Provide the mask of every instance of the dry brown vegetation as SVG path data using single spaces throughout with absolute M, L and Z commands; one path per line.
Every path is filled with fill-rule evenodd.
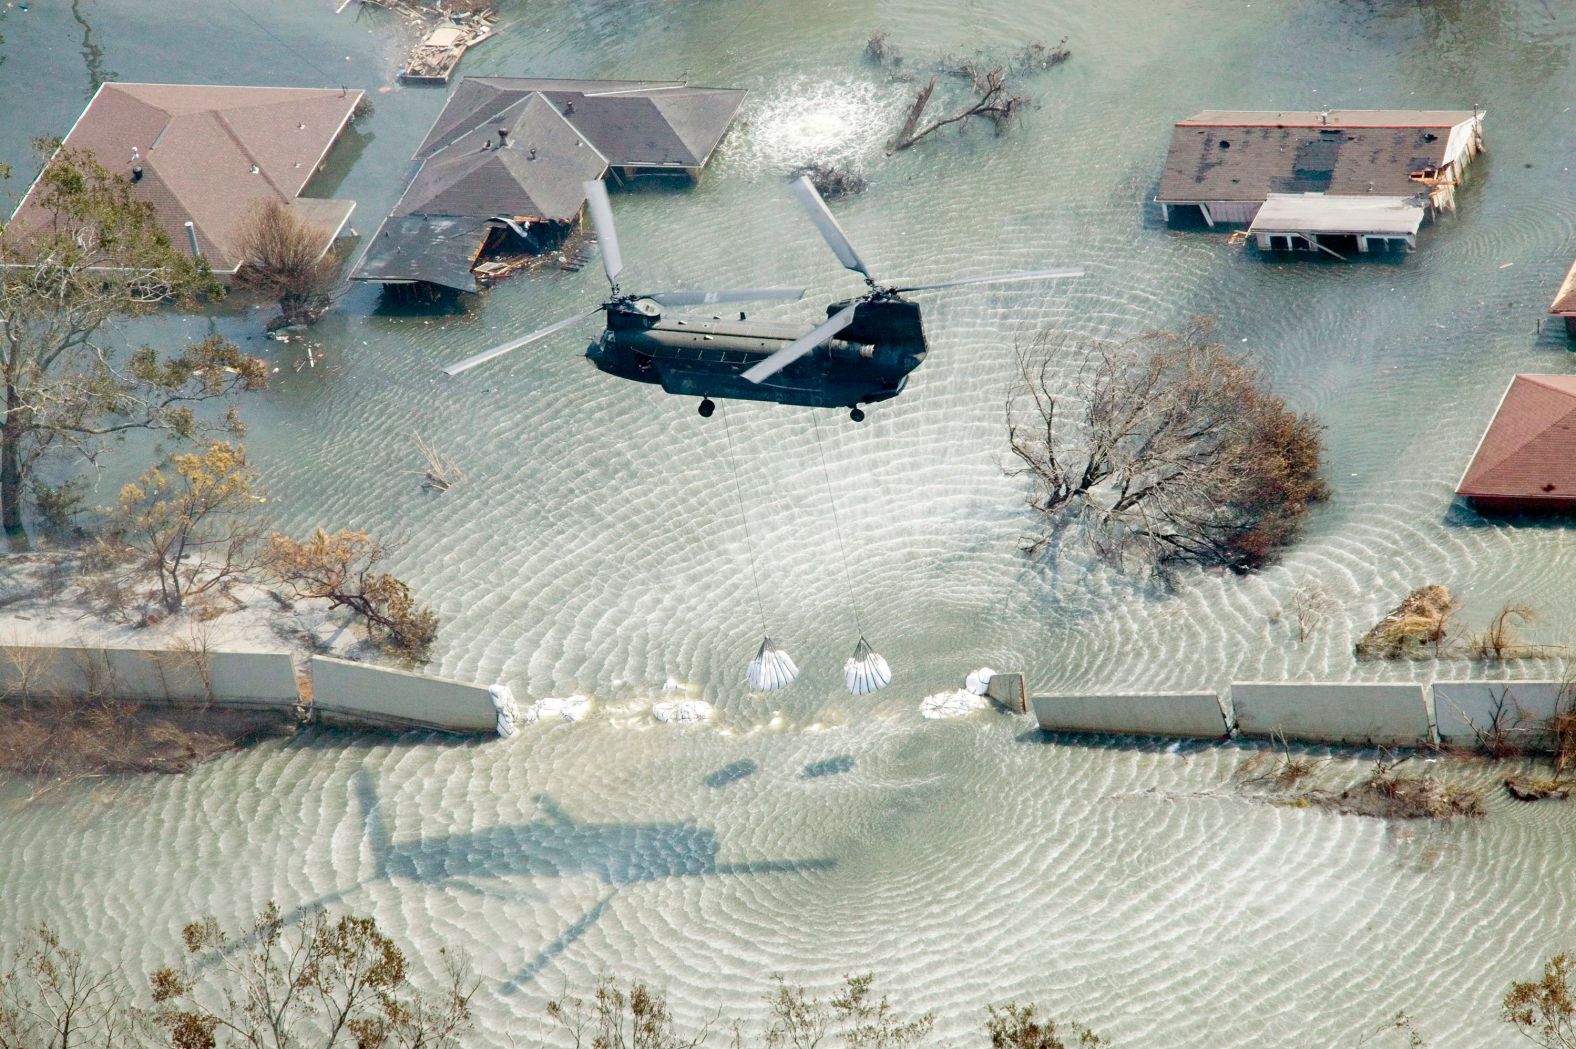
M 1439 655 L 1460 605 L 1444 585 L 1431 584 L 1412 590 L 1401 603 L 1357 641 L 1354 654 L 1360 659 L 1424 658 Z
M 180 609 L 187 598 L 227 584 L 252 567 L 253 550 L 264 529 L 257 513 L 256 476 L 241 445 L 215 441 L 201 452 L 176 455 L 122 488 L 110 522 L 113 538 L 126 546 L 156 577 L 161 603 L 169 613 Z
M 1325 763 L 1310 757 L 1303 753 L 1293 754 L 1283 736 L 1277 736 L 1270 748 L 1259 750 L 1233 772 L 1232 779 L 1241 785 L 1270 785 L 1282 790 L 1290 789 L 1317 771 Z
M 299 541 L 277 533 L 271 537 L 262 558 L 262 567 L 291 589 L 296 597 L 326 599 L 332 608 L 346 608 L 363 618 L 371 639 L 393 653 L 417 662 L 425 661 L 437 635 L 438 619 L 429 606 L 417 604 L 406 583 L 380 568 L 398 547 L 378 541 L 362 532 L 343 530 L 332 535 L 319 528 L 308 540 Z
M 1044 516 L 1048 531 L 1030 547 L 1037 550 L 1071 524 L 1103 559 L 1119 567 L 1224 566 L 1240 572 L 1260 568 L 1300 536 L 1313 505 L 1329 496 L 1320 474 L 1321 425 L 1309 416 L 1292 413 L 1283 399 L 1267 390 L 1257 367 L 1215 342 L 1213 321 L 1200 317 L 1180 331 L 1151 331 L 1119 343 L 1099 341 L 1075 348 L 1044 333 L 1018 352 L 1018 376 L 1008 395 L 1006 409 L 1010 449 L 1020 464 L 1010 472 L 1028 477 L 1033 486 L 1030 505 Z M 1056 375 L 1070 352 L 1087 362 L 1078 378 L 1065 390 Z
M 1365 780 L 1337 791 L 1308 782 L 1325 763 L 1299 754 L 1295 756 L 1282 740 L 1277 745 L 1255 754 L 1234 772 L 1231 780 L 1242 788 L 1257 788 L 1265 792 L 1257 796 L 1275 805 L 1324 809 L 1345 814 L 1384 819 L 1425 819 L 1450 821 L 1459 818 L 1479 818 L 1487 813 L 1482 792 L 1474 787 L 1447 782 L 1428 773 L 1407 777 L 1396 772 L 1400 761 L 1382 759 L 1376 762 Z
M 1533 1044 L 1545 1049 L 1576 1049 L 1576 990 L 1571 987 L 1571 974 L 1576 967 L 1570 955 L 1562 952 L 1554 955 L 1546 962 L 1541 977 L 1532 981 L 1514 982 L 1502 1001 L 1502 1018 Z
M 278 301 L 283 322 L 288 325 L 309 324 L 321 317 L 331 304 L 338 280 L 339 260 L 326 250 L 326 231 L 303 218 L 277 199 L 261 202 L 240 231 L 240 246 L 246 260 L 236 275 L 235 282 Z
M 1525 605 L 1503 604 L 1483 630 L 1459 636 L 1456 628 L 1461 605 L 1444 585 L 1431 584 L 1415 589 L 1354 645 L 1358 659 L 1419 659 L 1457 656 L 1481 662 L 1501 662 L 1514 659 L 1550 657 L 1564 646 L 1525 642 L 1520 636 L 1520 629 L 1538 619 L 1536 611 Z
M 21 931 L 11 943 L 0 942 L 0 1047 L 7 1049 L 215 1049 L 219 1046 L 286 1049 L 459 1049 L 473 1029 L 470 1001 L 479 986 L 463 954 L 440 948 L 439 981 L 430 989 L 417 985 L 403 950 L 368 917 L 333 916 L 317 908 L 285 917 L 271 901 L 249 926 L 228 933 L 211 916 L 183 927 L 184 958 L 134 981 L 120 968 L 94 963 L 69 946 L 48 925 Z
M 130 772 L 181 773 L 204 761 L 255 740 L 291 734 L 295 720 L 288 713 L 207 708 L 152 708 L 140 703 L 103 698 L 34 697 L 25 702 L 16 697 L 0 700 L 0 716 L 5 722 L 0 734 L 0 772 L 57 780 Z
M 1468 657 L 1478 661 L 1495 662 L 1521 658 L 1543 658 L 1551 653 L 1551 646 L 1524 643 L 1519 636 L 1519 628 L 1537 620 L 1537 614 L 1531 607 L 1507 604 L 1502 606 L 1482 632 L 1469 634 L 1465 641 Z

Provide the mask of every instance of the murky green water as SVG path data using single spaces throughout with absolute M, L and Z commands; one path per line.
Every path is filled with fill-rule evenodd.
M 1569 530 L 1486 523 L 1451 503 L 1453 485 L 1511 373 L 1572 369 L 1564 336 L 1538 324 L 1572 253 L 1576 13 L 1562 0 L 959 3 L 506 2 L 507 31 L 465 58 L 468 74 L 670 77 L 750 89 L 744 112 L 696 191 L 615 197 L 630 285 L 809 283 L 809 301 L 758 313 L 805 319 L 856 287 L 793 207 L 779 176 L 813 154 L 861 165 L 874 185 L 837 214 L 880 276 L 918 278 L 1081 263 L 1088 278 L 1048 289 L 986 288 L 926 300 L 933 352 L 906 392 L 858 427 L 829 412 L 818 423 L 852 556 L 845 585 L 810 415 L 774 406 L 728 405 L 770 626 L 805 671 L 789 692 L 750 698 L 740 678 L 762 630 L 719 419 L 699 420 L 691 404 L 596 374 L 570 336 L 445 382 L 436 368 L 592 301 L 604 288 L 598 269 L 507 283 L 454 317 L 379 316 L 372 292 L 357 288 L 317 330 L 325 361 L 261 339 L 260 312 L 159 323 L 152 334 L 221 330 L 281 365 L 276 390 L 250 406 L 251 445 L 286 527 L 355 526 L 407 540 L 401 568 L 444 617 L 438 672 L 510 683 L 527 699 L 587 691 L 598 703 L 589 723 L 533 727 L 512 745 L 359 742 L 314 735 L 223 760 L 182 779 L 84 789 L 0 815 L 0 930 L 42 919 L 134 966 L 168 957 L 180 923 L 203 909 L 237 921 L 268 898 L 369 909 L 431 961 L 438 943 L 464 942 L 489 980 L 481 1011 L 487 1045 L 504 1045 L 556 990 L 603 968 L 666 983 L 687 1016 L 724 996 L 752 1011 L 773 970 L 826 990 L 842 972 L 877 968 L 901 1002 L 938 1009 L 942 1031 L 961 1041 L 989 1001 L 1029 996 L 1133 1046 L 1343 1046 L 1399 1007 L 1416 1013 L 1439 1047 L 1513 1044 L 1493 1019 L 1503 985 L 1576 937 L 1571 810 L 1501 804 L 1477 827 L 1411 828 L 1206 797 L 1240 757 L 1234 750 L 1049 745 L 1005 715 L 926 723 L 917 703 L 982 664 L 1028 670 L 1036 687 L 1195 687 L 1248 679 L 1460 676 L 1465 666 L 1356 667 L 1352 639 L 1414 584 L 1447 582 L 1479 624 L 1505 599 L 1537 606 L 1548 640 L 1570 640 L 1576 615 Z M 1082 563 L 1024 561 L 1022 488 L 1000 470 L 1010 342 L 1043 323 L 1090 335 L 1126 332 L 1206 312 L 1294 403 L 1327 421 L 1332 501 L 1284 565 L 1251 580 L 1201 575 L 1167 598 Z M 1420 253 L 1396 264 L 1269 263 L 1214 236 L 1167 232 L 1150 204 L 1172 120 L 1201 108 L 1454 107 L 1485 105 L 1488 146 L 1456 215 L 1425 231 Z M 22 162 L 29 138 L 69 128 L 97 75 L 148 81 L 389 86 L 399 54 L 387 21 L 311 0 L 251 4 L 43 0 L 2 20 L 0 160 Z M 1074 60 L 1028 84 L 1039 105 L 1010 137 L 974 132 L 888 159 L 881 150 L 908 92 L 858 60 L 866 35 L 881 27 L 910 55 L 1069 37 Z M 408 158 L 442 104 L 442 91 L 394 88 L 338 150 L 314 191 L 358 200 L 353 225 L 367 233 L 397 197 Z M 849 700 L 839 681 L 857 613 L 898 677 L 876 700 Z M 1273 615 L 1309 577 L 1328 585 L 1341 607 L 1303 644 Z M 645 710 L 672 678 L 718 706 L 710 726 L 659 727 Z M 464 464 L 469 482 L 443 497 L 421 497 L 414 431 Z M 757 771 L 716 788 L 705 777 L 743 760 Z M 830 759 L 847 772 L 805 778 L 805 765 Z M 363 818 L 375 797 L 389 837 Z

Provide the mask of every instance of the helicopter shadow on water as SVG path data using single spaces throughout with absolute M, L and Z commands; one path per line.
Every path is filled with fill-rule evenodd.
M 575 819 L 547 795 L 535 796 L 539 814 L 528 822 L 396 842 L 388 830 L 373 778 L 365 770 L 356 772 L 354 791 L 374 860 L 373 881 L 401 882 L 440 887 L 491 900 L 540 901 L 541 894 L 512 892 L 493 884 L 512 878 L 594 876 L 607 887 L 599 900 L 502 983 L 503 994 L 516 993 L 598 922 L 620 888 L 676 877 L 788 874 L 830 870 L 836 865 L 830 858 L 720 862 L 721 845 L 715 831 L 691 822 L 631 823 L 588 823 Z M 313 910 L 335 903 L 366 885 L 361 882 L 297 907 L 285 920 L 294 923 Z

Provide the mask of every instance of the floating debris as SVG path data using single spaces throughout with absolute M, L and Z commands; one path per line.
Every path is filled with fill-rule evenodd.
M 492 36 L 497 26 L 490 16 L 484 14 L 469 18 L 465 22 L 444 24 L 433 29 L 412 51 L 404 69 L 399 72 L 399 80 L 412 83 L 446 84 L 449 80 L 466 50 Z

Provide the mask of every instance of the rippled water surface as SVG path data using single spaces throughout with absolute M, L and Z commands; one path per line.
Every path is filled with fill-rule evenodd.
M 1343 1046 L 1402 1007 L 1443 1047 L 1514 1044 L 1493 1018 L 1505 983 L 1576 937 L 1572 809 L 1494 804 L 1480 825 L 1425 829 L 1245 803 L 1220 787 L 1244 755 L 1238 749 L 1067 745 L 999 713 L 951 723 L 922 721 L 918 702 L 982 664 L 1027 670 L 1035 687 L 1186 688 L 1252 679 L 1460 676 L 1466 666 L 1357 667 L 1350 642 L 1412 585 L 1443 581 L 1465 599 L 1474 626 L 1506 599 L 1538 607 L 1547 640 L 1569 639 L 1576 612 L 1569 530 L 1482 521 L 1451 501 L 1453 485 L 1511 373 L 1572 369 L 1565 337 L 1539 322 L 1572 253 L 1576 14 L 1561 0 L 1366 0 L 791 3 L 505 1 L 506 31 L 464 59 L 468 74 L 665 77 L 749 88 L 745 109 L 696 190 L 615 196 L 630 285 L 809 283 L 808 301 L 760 313 L 800 319 L 857 288 L 791 204 L 780 175 L 813 156 L 858 166 L 873 184 L 837 214 L 882 277 L 921 278 L 1081 263 L 1089 276 L 1057 287 L 973 289 L 925 301 L 933 352 L 906 392 L 857 427 L 835 414 L 742 403 L 706 422 L 690 403 L 595 373 L 577 335 L 539 345 L 449 382 L 436 368 L 592 301 L 604 288 L 598 268 L 506 283 L 451 317 L 392 316 L 359 288 L 316 331 L 325 361 L 297 370 L 301 350 L 260 340 L 262 314 L 234 310 L 210 322 L 281 364 L 277 389 L 250 407 L 252 449 L 287 527 L 356 526 L 409 541 L 399 566 L 444 618 L 436 672 L 511 683 L 525 698 L 592 694 L 591 721 L 533 727 L 511 745 L 361 740 L 316 733 L 221 760 L 181 779 L 86 785 L 0 812 L 0 933 L 41 920 L 134 967 L 168 958 L 182 922 L 205 910 L 236 922 L 270 898 L 370 910 L 432 966 L 440 943 L 464 943 L 487 980 L 479 1011 L 487 1045 L 529 1029 L 546 997 L 604 968 L 666 984 L 689 1018 L 723 998 L 752 1013 L 774 970 L 827 991 L 843 972 L 875 968 L 901 1004 L 937 1010 L 943 1033 L 961 1043 L 991 1001 L 1030 997 L 1134 1047 Z M 1175 323 L 1207 312 L 1297 406 L 1325 419 L 1333 499 L 1284 565 L 1251 579 L 1193 576 L 1167 597 L 1076 560 L 1025 561 L 1023 488 L 1000 470 L 1010 343 L 1043 324 L 1095 336 Z M 1397 263 L 1270 263 L 1213 235 L 1165 231 L 1151 203 L 1172 121 L 1200 108 L 1461 107 L 1485 105 L 1487 145 L 1454 216 L 1423 232 L 1421 251 Z M 145 81 L 391 85 L 400 49 L 392 21 L 314 0 L 167 2 L 80 0 L 5 10 L 0 158 L 22 166 L 29 138 L 68 129 L 98 76 Z M 1027 82 L 1037 105 L 1008 137 L 976 129 L 888 159 L 881 149 L 912 90 L 859 61 L 867 34 L 881 27 L 911 57 L 1069 37 L 1073 61 Z M 443 103 L 443 91 L 394 88 L 338 149 L 314 191 L 357 199 L 354 225 L 369 232 L 397 197 L 408 157 Z M 741 676 L 763 627 L 728 465 L 724 416 L 736 450 L 769 628 L 805 670 L 791 691 L 749 696 Z M 857 619 L 897 673 L 873 701 L 844 696 L 839 674 Z M 1302 644 L 1275 614 L 1310 577 L 1329 587 L 1339 609 Z M 413 431 L 462 462 L 470 480 L 444 497 L 420 498 Z M 705 727 L 657 726 L 646 710 L 669 682 L 718 708 Z M 845 577 L 815 435 L 818 426 L 850 556 Z M 205 332 L 205 319 L 160 322 L 142 336 Z

